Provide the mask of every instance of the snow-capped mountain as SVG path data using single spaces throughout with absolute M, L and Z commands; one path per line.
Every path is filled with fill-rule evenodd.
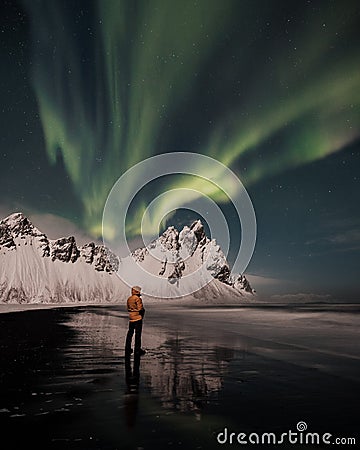
M 13 303 L 94 302 L 123 302 L 130 289 L 122 280 L 131 281 L 126 275 L 134 263 L 151 275 L 156 275 L 157 280 L 163 280 L 159 292 L 154 291 L 156 297 L 179 297 L 179 285 L 183 285 L 183 281 L 190 277 L 195 287 L 193 297 L 198 298 L 204 295 L 208 298 L 227 297 L 241 297 L 254 292 L 244 276 L 232 277 L 225 257 L 215 240 L 210 240 L 206 237 L 201 221 L 194 222 L 191 227 L 184 227 L 180 233 L 173 227 L 169 227 L 160 237 L 144 248 L 138 249 L 120 262 L 117 256 L 104 246 L 90 243 L 78 248 L 74 237 L 70 237 L 51 240 L 39 230 L 21 213 L 15 213 L 0 222 L 0 301 Z M 194 274 L 200 265 L 205 268 L 205 272 L 214 279 L 209 283 L 202 283 L 200 293 L 196 289 L 196 283 L 201 275 Z M 146 286 L 146 280 L 137 278 L 133 283 Z
M 151 295 L 162 298 L 167 297 L 174 298 L 188 295 L 213 297 L 224 295 L 229 296 L 241 293 L 250 293 L 254 292 L 244 275 L 234 276 L 230 274 L 230 268 L 225 256 L 215 239 L 211 240 L 206 236 L 202 223 L 198 219 L 190 227 L 186 226 L 179 232 L 176 228 L 170 227 L 158 238 L 145 247 L 136 250 L 128 257 L 123 260 L 119 267 L 119 274 L 131 284 L 136 284 L 136 280 L 141 279 Z
M 0 301 L 5 302 L 33 303 L 46 302 L 103 301 L 116 301 L 118 297 L 123 298 L 124 292 L 128 290 L 114 273 L 118 267 L 118 261 L 115 255 L 111 254 L 105 247 L 91 243 L 78 248 L 74 237 L 63 238 L 55 240 L 48 239 L 46 235 L 40 231 L 21 213 L 16 213 L 0 222 Z

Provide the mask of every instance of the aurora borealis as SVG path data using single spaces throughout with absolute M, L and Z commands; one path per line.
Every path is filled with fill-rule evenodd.
M 219 160 L 238 175 L 253 200 L 259 223 L 258 244 L 250 270 L 256 275 L 294 282 L 295 291 L 305 280 L 319 292 L 327 292 L 327 279 L 331 280 L 331 293 L 338 288 L 335 277 L 339 272 L 351 294 L 356 291 L 355 269 L 360 247 L 358 202 L 359 198 L 360 76 L 360 9 L 357 1 L 303 1 L 295 2 L 255 0 L 141 1 L 104 0 L 100 1 L 16 0 L 2 2 L 2 59 L 9 69 L 1 75 L 3 105 L 1 130 L 2 176 L 0 204 L 15 205 L 31 212 L 51 213 L 70 219 L 95 239 L 101 235 L 101 218 L 106 198 L 115 181 L 128 169 L 145 158 L 163 153 L 185 151 L 203 154 Z M 230 207 L 222 192 L 204 185 L 200 178 L 179 177 L 159 180 L 154 192 L 172 189 L 199 189 L 221 204 L 225 211 Z M 134 239 L 138 235 L 140 217 L 153 198 L 151 189 L 142 193 L 128 220 L 128 232 Z M 341 260 L 341 269 L 330 261 Z M 322 275 L 313 275 L 318 267 Z

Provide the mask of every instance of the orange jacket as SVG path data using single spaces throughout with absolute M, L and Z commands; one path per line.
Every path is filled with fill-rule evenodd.
M 133 294 L 128 298 L 127 303 L 127 307 L 129 314 L 129 321 L 132 322 L 142 320 L 143 316 L 144 309 L 141 297 L 139 295 Z

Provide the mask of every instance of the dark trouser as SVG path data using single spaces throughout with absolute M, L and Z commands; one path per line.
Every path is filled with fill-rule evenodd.
M 131 347 L 132 338 L 133 336 L 135 331 L 135 352 L 140 350 L 141 348 L 141 344 L 142 324 L 143 320 L 139 320 L 134 322 L 129 322 L 129 327 L 126 339 L 125 351 L 130 353 Z

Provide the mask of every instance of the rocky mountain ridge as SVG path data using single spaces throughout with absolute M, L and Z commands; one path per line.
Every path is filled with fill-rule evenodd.
M 74 236 L 60 238 L 55 240 L 50 240 L 45 234 L 40 231 L 21 213 L 15 213 L 0 222 L 0 251 L 2 247 L 12 250 L 16 250 L 16 246 L 21 246 L 20 242 L 16 244 L 16 238 L 24 241 L 24 245 L 35 245 L 37 249 L 41 251 L 41 257 L 50 257 L 52 261 L 58 260 L 67 263 L 69 262 L 74 263 L 81 257 L 87 263 L 93 266 L 96 271 L 116 272 L 118 270 L 119 262 L 118 258 L 108 249 L 102 245 L 97 245 L 92 242 L 78 247 Z
M 245 276 L 241 274 L 235 276 L 231 274 L 231 270 L 224 254 L 215 239 L 210 240 L 206 235 L 204 228 L 200 220 L 196 220 L 191 226 L 185 226 L 180 232 L 173 226 L 167 228 L 161 236 L 152 242 L 146 247 L 135 250 L 132 255 L 139 264 L 142 264 L 151 251 L 162 264 L 158 275 L 162 276 L 166 275 L 168 266 L 171 266 L 167 278 L 170 283 L 175 283 L 183 277 L 187 264 L 187 260 L 192 258 L 197 250 L 200 257 L 199 264 L 205 264 L 207 270 L 213 277 L 221 282 L 233 287 L 237 290 L 249 293 L 255 293 Z
M 71 302 L 78 301 L 113 302 L 127 295 L 129 288 L 122 280 L 121 271 L 127 269 L 129 258 L 136 260 L 138 267 L 143 266 L 158 278 L 166 280 L 166 285 L 173 289 L 168 297 L 177 297 L 176 288 L 182 280 L 201 265 L 205 266 L 207 271 L 214 279 L 211 287 L 207 286 L 207 296 L 213 298 L 222 293 L 227 296 L 234 294 L 252 294 L 253 290 L 245 277 L 241 275 L 235 277 L 230 274 L 230 269 L 225 257 L 215 240 L 208 239 L 200 221 L 196 221 L 189 227 L 184 227 L 180 232 L 171 226 L 160 236 L 146 247 L 138 249 L 122 261 L 104 245 L 98 245 L 92 242 L 78 247 L 74 236 L 51 240 L 38 229 L 21 213 L 15 213 L 0 222 L 0 302 Z M 160 290 L 158 297 L 163 298 Z

